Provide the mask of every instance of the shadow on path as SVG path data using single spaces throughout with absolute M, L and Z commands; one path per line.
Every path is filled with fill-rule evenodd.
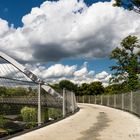
M 107 114 L 103 112 L 99 112 L 99 115 L 97 117 L 97 123 L 93 124 L 94 125 L 87 130 L 80 133 L 84 136 L 80 138 L 77 140 L 99 140 L 100 132 L 104 130 L 105 128 L 109 126 L 109 124 L 108 123 L 112 120 L 109 120 Z

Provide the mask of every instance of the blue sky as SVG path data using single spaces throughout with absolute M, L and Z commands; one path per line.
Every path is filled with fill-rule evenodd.
M 17 0 L 0 0 L 0 17 L 8 21 L 10 26 L 10 24 L 14 24 L 14 27 L 18 27 L 23 25 L 21 20 L 23 16 L 29 13 L 30 13 L 31 9 L 34 7 L 38 7 L 45 1 L 47 0 L 19 0 L 21 1 Z M 111 1 L 109 0 L 85 0 L 85 1 L 88 6 L 92 5 L 92 4 L 100 1 L 104 2 L 105 1 Z M 49 0 L 52 1 L 58 1 L 56 0 Z
M 33 7 L 39 7 L 45 0 L 12 0 L 0 0 L 0 18 L 7 20 L 9 24 L 9 27 L 12 23 L 13 24 L 15 28 L 22 27 L 23 25 L 22 20 L 21 22 L 22 17 L 30 12 Z M 67 64 L 71 65 L 78 64 L 80 67 L 86 60 L 89 63 L 89 69 L 93 69 L 94 66 L 94 68 L 97 73 L 102 71 L 105 70 L 110 73 L 109 66 L 112 65 L 112 61 L 111 61 L 106 57 L 104 58 L 96 59 L 92 60 L 94 59 L 87 60 L 81 58 L 79 59 L 68 59 L 64 60 L 64 59 L 57 63 L 61 63 L 65 65 Z M 109 0 L 85 0 L 85 1 L 88 6 L 92 5 L 92 4 L 100 1 L 104 2 L 105 1 L 111 1 Z M 52 64 L 56 63 L 55 62 L 51 62 L 47 65 L 50 66 Z M 51 0 L 53 1 L 55 0 Z
M 83 79 L 87 78 L 88 79 L 93 71 L 95 72 L 94 79 L 108 78 L 103 76 L 104 75 L 108 76 L 111 72 L 109 67 L 115 63 L 114 61 L 110 61 L 108 57 L 110 52 L 118 45 L 123 38 L 130 34 L 139 34 L 138 30 L 140 20 L 137 14 L 132 12 L 128 14 L 127 10 L 122 10 L 122 8 L 117 8 L 113 7 L 110 0 L 100 0 L 100 4 L 98 0 L 85 0 L 84 2 L 73 0 L 62 0 L 55 3 L 42 3 L 46 0 L 0 0 L 0 23 L 1 27 L 0 34 L 0 51 L 3 51 L 8 54 L 20 61 L 22 60 L 28 63 L 43 63 L 44 66 L 48 68 L 51 67 L 52 72 L 54 73 L 49 75 L 57 74 L 54 77 L 62 77 L 72 73 L 78 77 L 82 73 L 87 76 L 83 76 Z M 62 73 L 56 74 L 61 68 L 66 70 L 64 76 L 62 70 Z M 77 12 L 82 8 L 82 13 Z M 62 67 L 67 65 L 70 67 Z M 87 64 L 85 67 L 85 61 Z M 47 72 L 51 73 L 49 70 Z M 130 21 L 132 24 L 130 25 Z M 55 65 L 60 64 L 62 65 Z

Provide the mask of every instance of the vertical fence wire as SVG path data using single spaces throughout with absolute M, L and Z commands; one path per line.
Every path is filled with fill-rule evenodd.
M 78 96 L 77 99 L 78 99 L 77 101 L 81 103 L 97 104 L 106 106 L 115 108 L 131 112 L 138 115 L 139 117 L 140 115 L 140 91 L 132 92 L 132 91 L 128 93 L 117 94 L 109 95 L 94 95 L 82 96 Z M 87 100 L 84 99 L 89 99 Z

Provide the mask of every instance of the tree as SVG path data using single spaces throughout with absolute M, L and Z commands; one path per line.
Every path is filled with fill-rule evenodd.
M 59 85 L 60 84 L 54 84 L 52 85 L 48 85 L 51 87 L 56 91 L 60 93 L 62 92 L 62 90 Z
M 115 4 L 114 2 L 113 6 L 121 7 L 121 6 L 130 10 L 132 10 L 140 14 L 140 0 L 115 0 Z
M 111 52 L 110 59 L 114 59 L 116 61 L 116 65 L 111 67 L 111 70 L 114 71 L 115 71 L 110 81 L 114 83 L 127 82 L 130 90 L 137 89 L 139 84 L 138 74 L 140 73 L 140 65 L 139 56 L 140 58 L 139 52 L 137 53 L 136 49 L 139 48 L 140 48 L 140 45 L 138 43 L 138 38 L 136 36 L 132 36 L 130 35 L 128 36 L 122 40 L 121 44 L 121 48 L 118 47 L 116 48 Z
M 105 94 L 120 94 L 125 93 L 129 91 L 127 84 L 127 83 L 124 82 L 120 84 L 115 84 L 109 85 L 106 87 L 105 88 Z
M 65 89 L 64 88 L 70 91 L 74 91 L 74 93 L 77 89 L 77 85 L 76 85 L 70 81 L 68 80 L 63 80 L 59 82 L 59 86 L 61 89 Z
M 79 95 L 90 95 L 89 84 L 85 83 L 83 83 L 79 88 Z
M 90 95 L 97 95 L 105 93 L 104 92 L 104 88 L 101 82 L 97 81 L 98 82 L 92 82 L 89 87 Z
M 103 83 L 96 81 L 98 82 L 93 82 L 89 84 L 85 83 L 82 84 L 79 88 L 80 91 L 78 91 L 82 94 L 80 95 L 97 95 L 105 93 L 104 92 L 104 88 L 102 84 Z

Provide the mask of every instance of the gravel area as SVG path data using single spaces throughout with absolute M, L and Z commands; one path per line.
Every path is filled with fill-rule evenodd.
M 126 112 L 125 112 L 111 108 L 106 107 L 98 105 L 86 104 L 79 104 L 80 110 L 79 112 L 78 112 L 74 115 L 67 118 L 56 123 L 42 128 L 25 134 L 11 139 L 12 140 L 140 140 L 140 119 L 133 115 Z

